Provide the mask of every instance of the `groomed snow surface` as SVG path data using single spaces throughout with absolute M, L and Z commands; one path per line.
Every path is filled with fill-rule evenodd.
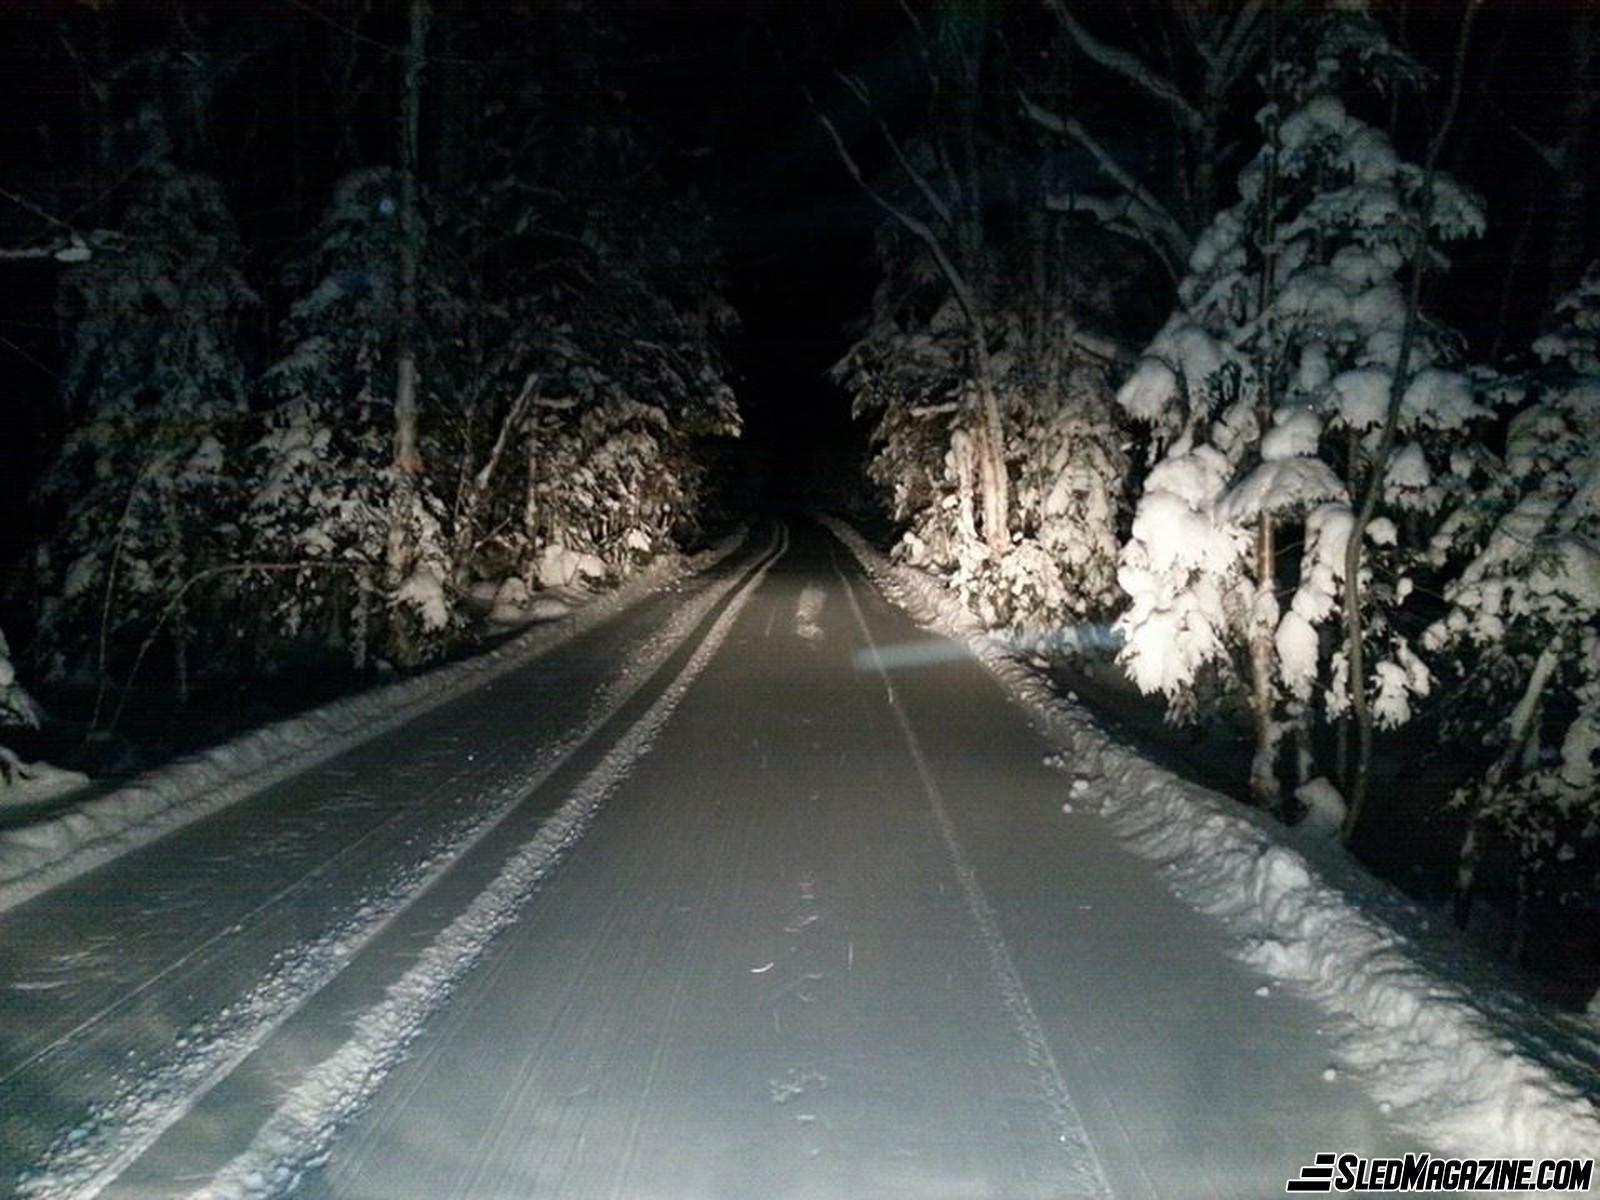
M 258 1050 L 399 917 L 431 890 L 639 692 L 742 576 L 737 573 L 677 600 L 663 626 L 634 640 L 631 661 L 574 710 L 574 730 L 500 773 L 490 746 L 466 754 L 468 772 L 486 780 L 476 797 L 445 797 L 466 812 L 433 821 L 431 836 L 406 838 L 422 850 L 382 879 L 354 879 L 346 912 L 326 901 L 325 928 L 272 954 L 266 973 L 231 1002 L 207 1012 L 204 994 L 183 1001 L 193 1018 L 170 1045 L 151 1047 L 137 1033 L 125 1039 L 139 1070 L 117 1073 L 109 1089 L 95 1097 L 85 1118 L 59 1134 L 43 1159 L 24 1170 L 21 1197 L 82 1198 L 99 1195 L 212 1089 Z M 114 803 L 96 818 L 125 853 L 394 728 L 542 657 L 686 576 L 703 575 L 739 548 L 744 536 L 735 535 L 693 559 L 670 560 L 581 609 L 559 629 L 534 630 L 485 655 L 373 693 L 345 699 L 157 774 L 155 789 L 172 799 L 155 820 L 118 827 L 125 809 Z M 254 1169 L 262 1150 L 212 1185 L 224 1194 L 276 1194 L 323 1147 L 336 1121 L 362 1102 L 400 1056 L 416 1027 L 443 1002 L 490 938 L 512 919 L 532 887 L 579 834 L 604 789 L 600 770 L 546 822 L 469 909 L 438 936 L 420 961 L 355 1028 L 357 1035 L 294 1094 L 292 1113 L 261 1133 L 264 1139 L 288 1122 L 297 1124 L 293 1143 L 275 1142 L 270 1164 Z M 300 887 L 323 867 L 275 894 L 238 924 L 221 928 L 203 922 L 192 939 L 198 955 L 213 941 L 246 937 L 250 918 Z M 12 987 L 72 993 L 74 968 L 95 973 L 96 962 L 86 960 L 58 973 L 47 963 L 37 979 L 17 978 Z M 603 766 L 614 777 L 648 742 L 633 734 L 609 752 Z M 105 851 L 93 842 L 68 862 L 70 879 L 102 861 Z M 263 743 L 290 747 L 254 774 L 246 767 Z M 227 801 L 194 790 L 214 771 L 228 779 Z M 40 1058 L 121 1006 L 117 1000 L 32 1058 Z M 152 986 L 185 967 L 186 953 L 147 982 Z M 436 780 L 412 767 L 425 800 Z M 333 813 L 359 793 L 333 796 Z M 250 869 L 241 854 L 236 870 Z M 165 919 L 183 922 L 181 910 Z
M 69 852 L 22 861 L 28 897 L 137 845 L 125 862 L 195 863 L 198 896 L 158 879 L 135 906 L 177 929 L 171 965 L 135 978 L 141 945 L 103 947 L 103 960 L 51 962 L 107 920 L 96 907 L 145 883 L 97 874 L 38 898 L 91 927 L 52 941 L 38 904 L 15 911 L 33 943 L 8 947 L 13 1005 L 60 996 L 62 1032 L 7 1034 L 0 1086 L 26 1104 L 89 1105 L 18 1181 L 28 1200 L 171 1196 L 236 1200 L 287 1194 L 390 1200 L 594 1195 L 670 1197 L 1075 1197 L 1205 1195 L 1225 1200 L 1274 1192 L 1318 1149 L 1587 1157 L 1600 1146 L 1597 1032 L 1457 970 L 1411 908 L 1313 835 L 1299 836 L 1141 759 L 972 626 L 931 579 L 889 564 L 848 528 L 829 524 L 887 596 L 974 653 L 1033 719 L 1031 732 L 951 639 L 917 636 L 817 530 L 769 538 L 737 563 L 637 609 L 629 604 L 665 578 L 727 557 L 731 542 L 478 659 L 261 733 L 162 775 L 164 782 L 44 841 Z M 257 912 L 218 917 L 279 884 L 204 892 L 284 854 L 195 819 L 304 771 L 313 833 L 389 849 L 333 859 L 262 903 L 305 889 L 269 958 Z M 588 630 L 606 634 L 582 658 L 585 695 L 550 691 L 540 654 Z M 411 757 L 392 769 L 339 751 L 368 739 Z M 329 785 L 386 818 L 365 835 Z M 127 977 L 98 994 L 94 973 L 116 963 Z M 106 1082 L 64 1081 L 62 1072 L 107 1070 Z
M 356 1035 L 308 1073 L 251 1141 L 209 1182 L 190 1193 L 191 1200 L 240 1200 L 277 1195 L 292 1188 L 305 1168 L 324 1163 L 339 1127 L 371 1100 L 427 1020 L 449 997 L 458 982 L 477 965 L 492 939 L 514 921 L 540 881 L 581 836 L 596 811 L 650 745 L 688 689 L 723 642 L 743 603 L 782 548 L 746 580 L 682 669 L 531 839 L 517 850 L 485 889 L 428 944 L 416 962 L 353 1022 Z
M 1133 849 L 1161 866 L 1172 890 L 1190 905 L 1222 919 L 1235 936 L 1241 960 L 1311 998 L 1338 1017 L 1342 1061 L 1358 1073 L 1359 1081 L 1404 1128 L 1443 1151 L 1466 1156 L 1593 1157 L 1600 1144 L 1600 1022 L 1544 1012 L 1473 971 L 1452 964 L 1449 942 L 1429 937 L 1428 921 L 1399 895 L 1312 834 L 1301 836 L 1163 768 L 1109 737 L 1082 707 L 1062 699 L 1035 672 L 977 629 L 971 617 L 931 577 L 892 563 L 841 522 L 824 519 L 882 589 L 925 625 L 965 642 L 1019 703 L 1038 718 L 1079 780 L 1092 780 L 1104 816 Z
M 577 636 L 651 592 L 722 560 L 738 546 L 743 535 L 734 535 L 692 559 L 666 555 L 616 589 L 599 597 L 556 626 L 537 626 L 489 652 L 395 684 L 366 691 L 248 733 L 220 746 L 191 755 L 50 819 L 0 832 L 0 914 L 45 890 L 222 808 L 436 707 L 526 663 L 529 658 Z M 80 776 L 38 764 L 29 768 L 56 785 L 53 795 L 87 782 Z M 47 796 L 31 791 L 27 802 L 36 804 Z

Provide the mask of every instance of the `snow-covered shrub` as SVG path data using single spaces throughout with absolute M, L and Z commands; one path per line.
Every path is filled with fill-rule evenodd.
M 188 586 L 200 575 L 231 557 L 237 534 L 236 505 L 226 463 L 245 411 L 246 380 L 237 345 L 237 320 L 258 301 L 236 267 L 242 251 L 221 190 L 214 181 L 159 160 L 130 179 L 117 243 L 63 274 L 59 304 L 72 329 L 63 382 L 67 435 L 42 484 L 41 497 L 54 525 L 38 554 L 48 593 L 41 610 L 41 635 L 59 669 L 106 669 L 105 651 L 124 656 L 140 641 L 160 632 L 173 644 L 181 686 L 190 639 L 226 632 L 220 590 Z M 211 621 L 196 610 L 214 606 Z
M 1504 458 L 1461 504 L 1435 541 L 1436 558 L 1460 563 L 1444 592 L 1450 611 L 1427 629 L 1423 641 L 1459 675 L 1459 702 L 1451 707 L 1450 733 L 1482 738 L 1497 755 L 1483 776 L 1456 793 L 1472 825 L 1462 856 L 1462 901 L 1469 899 L 1476 865 L 1490 833 L 1510 839 L 1521 865 L 1523 885 L 1554 893 L 1592 893 L 1600 875 L 1600 517 L 1600 270 L 1592 268 L 1580 287 L 1559 305 L 1554 327 L 1533 346 L 1542 364 L 1523 382 L 1530 399 L 1508 426 Z
M 0 803 L 38 804 L 79 788 L 88 782 L 84 775 L 58 768 L 44 762 L 25 762 L 9 747 L 0 742 Z M 38 728 L 43 716 L 39 707 L 17 679 L 4 631 L 0 629 L 0 731 Z
M 39 721 L 39 711 L 34 701 L 18 680 L 3 629 L 0 629 L 0 728 L 36 728 Z
M 542 326 L 526 360 L 540 373 L 540 392 L 529 419 L 525 508 L 521 536 L 530 573 L 552 548 L 600 559 L 613 576 L 624 577 L 662 550 L 696 535 L 705 496 L 704 448 L 710 441 L 738 436 L 741 422 L 718 344 L 736 318 L 719 294 L 711 251 L 695 241 L 695 214 L 684 210 L 675 221 L 640 223 L 637 218 L 596 205 L 586 211 L 587 234 L 572 240 L 587 249 L 573 262 L 570 248 L 551 283 L 528 299 Z M 685 258 L 700 260 L 702 270 L 683 271 Z M 660 231 L 673 228 L 671 241 Z
M 736 435 L 740 421 L 717 344 L 733 319 L 722 299 L 704 211 L 654 185 L 619 113 L 610 134 L 584 123 L 552 131 L 528 116 L 546 101 L 530 93 L 482 118 L 483 185 L 423 192 L 427 236 L 417 264 L 418 473 L 401 478 L 396 465 L 395 401 L 400 311 L 399 177 L 385 168 L 347 176 L 284 279 L 293 299 L 278 359 L 262 379 L 264 431 L 252 447 L 251 557 L 266 565 L 246 575 L 274 632 L 311 649 L 332 648 L 363 663 L 398 607 L 408 657 L 442 653 L 461 630 L 460 601 L 486 583 L 592 583 L 623 576 L 695 531 L 704 495 L 703 449 L 708 440 Z M 412 560 L 397 573 L 388 550 L 397 528 L 396 497 L 407 503 L 402 530 Z M 616 194 L 616 178 L 631 179 L 626 203 Z M 558 34 L 584 41 L 582 28 Z
M 1305 68 L 1279 64 L 1275 89 L 1295 105 L 1283 116 L 1275 103 L 1260 113 L 1265 145 L 1240 175 L 1238 204 L 1220 213 L 1199 239 L 1179 291 L 1180 304 L 1117 394 L 1123 410 L 1150 428 L 1153 461 L 1118 574 L 1131 605 L 1119 622 L 1124 667 L 1143 691 L 1164 693 L 1179 718 L 1191 712 L 1193 690 L 1208 673 L 1247 686 L 1258 733 L 1252 788 L 1263 803 L 1278 796 L 1275 762 L 1280 734 L 1306 723 L 1318 698 L 1331 715 L 1348 705 L 1340 651 L 1328 652 L 1339 611 L 1353 500 L 1365 483 L 1397 366 L 1406 305 L 1398 277 L 1424 253 L 1416 229 L 1424 170 L 1401 159 L 1385 134 L 1353 115 L 1338 96 L 1340 54 L 1371 42 L 1373 30 L 1343 11 L 1322 28 L 1323 40 Z M 1380 725 L 1409 720 L 1413 698 L 1429 690 L 1430 674 L 1387 615 L 1406 595 L 1406 514 L 1433 514 L 1444 496 L 1433 477 L 1465 426 L 1484 414 L 1466 375 L 1448 368 L 1455 344 L 1446 331 L 1427 325 L 1410 355 L 1397 452 L 1387 474 L 1380 518 L 1368 525 L 1363 587 L 1375 666 L 1368 684 Z M 1484 218 L 1474 198 L 1442 175 L 1434 181 L 1428 242 L 1480 233 Z

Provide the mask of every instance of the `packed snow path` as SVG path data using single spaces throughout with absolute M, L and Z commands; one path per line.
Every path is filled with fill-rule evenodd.
M 1222 929 L 1184 906 L 1068 792 L 1045 744 L 981 666 L 888 606 L 827 534 L 803 526 L 679 591 L 659 595 L 576 641 L 398 730 L 23 906 L 4 917 L 0 1144 L 25 1196 L 273 1195 L 298 1178 L 298 1194 L 383 1200 L 534 1198 L 1248 1197 L 1275 1194 L 1318 1149 L 1388 1153 L 1415 1148 L 1331 1062 L 1325 1016 L 1232 960 Z

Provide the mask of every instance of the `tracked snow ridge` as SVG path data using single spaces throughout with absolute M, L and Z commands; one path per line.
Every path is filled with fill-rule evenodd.
M 400 914 L 549 777 L 651 678 L 722 598 L 738 585 L 738 576 L 705 591 L 675 611 L 662 628 L 648 638 L 636 662 L 592 699 L 579 731 L 541 753 L 519 777 L 504 782 L 468 809 L 482 814 L 463 822 L 425 856 L 400 870 L 386 887 L 378 888 L 339 924 L 277 955 L 268 973 L 236 1002 L 191 1024 L 166 1057 L 147 1065 L 117 1093 L 98 1102 L 82 1121 L 62 1132 L 43 1159 L 20 1180 L 19 1195 L 24 1200 L 88 1200 L 106 1187 L 188 1111 L 192 1104 L 235 1069 Z
M 963 641 L 1062 750 L 1096 781 L 1109 823 L 1134 851 L 1160 865 L 1169 888 L 1183 901 L 1224 921 L 1237 938 L 1241 960 L 1303 992 L 1339 1018 L 1342 1059 L 1377 1101 L 1407 1130 L 1444 1152 L 1467 1156 L 1592 1157 L 1600 1137 L 1600 1032 L 1584 1019 L 1549 1013 L 1511 993 L 1476 981 L 1470 989 L 1430 964 L 1425 947 L 1397 929 L 1390 915 L 1404 915 L 1408 902 L 1347 858 L 1155 764 L 1106 735 L 1082 707 L 1059 698 L 1047 682 L 984 633 L 964 606 L 925 575 L 892 563 L 845 523 L 823 516 L 823 522 L 854 555 L 881 590 L 926 627 Z
M 875 659 L 875 667 L 927 797 L 934 822 L 963 893 L 965 904 L 978 929 L 1003 1003 L 1024 1046 L 1025 1055 L 1051 1114 L 1057 1140 L 1070 1159 L 1072 1195 L 1111 1197 L 1111 1189 L 1010 952 L 996 918 L 952 822 L 946 804 L 921 747 L 920 741 L 896 698 L 894 690 L 849 581 L 839 572 L 840 580 L 858 626 Z
M 744 542 L 742 530 L 695 557 L 666 556 L 613 591 L 580 608 L 558 624 L 537 627 L 488 652 L 417 677 L 346 697 L 307 713 L 254 730 L 224 744 L 177 761 L 55 817 L 0 833 L 0 913 L 191 822 L 227 807 L 468 692 L 577 637 L 656 591 L 722 561 Z
M 352 1019 L 352 1036 L 291 1090 L 246 1149 L 209 1182 L 189 1194 L 189 1200 L 259 1200 L 291 1191 L 306 1171 L 324 1163 L 338 1129 L 364 1106 L 403 1057 L 428 1017 L 442 1006 L 501 931 L 514 921 L 538 884 L 582 835 L 598 809 L 648 750 L 692 684 L 718 650 L 749 597 L 787 547 L 787 534 L 739 589 L 680 672 L 528 842 L 518 849 L 484 890 L 422 951 L 414 965 L 386 989 L 383 999 Z

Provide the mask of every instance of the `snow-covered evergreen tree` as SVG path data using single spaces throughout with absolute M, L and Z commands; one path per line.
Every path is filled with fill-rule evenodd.
M 496 162 L 503 181 L 472 196 L 430 199 L 430 245 L 419 272 L 421 400 L 417 430 L 422 473 L 412 482 L 414 569 L 386 596 L 384 565 L 394 484 L 392 429 L 397 239 L 396 176 L 388 170 L 361 171 L 340 183 L 327 213 L 287 280 L 298 296 L 285 325 L 285 350 L 263 379 L 267 430 L 252 450 L 257 475 L 248 516 L 253 558 L 285 570 L 258 570 L 247 577 L 269 598 L 275 628 L 297 642 L 341 647 L 360 665 L 374 648 L 375 618 L 396 603 L 408 609 L 422 658 L 445 649 L 461 618 L 459 599 L 473 585 L 519 575 L 524 585 L 562 585 L 622 576 L 692 531 L 702 499 L 702 441 L 738 434 L 738 415 L 716 344 L 733 317 L 715 291 L 715 272 L 693 209 L 640 189 L 627 209 L 605 194 L 612 174 L 572 177 L 568 193 L 518 182 L 530 165 L 512 156 Z
M 39 711 L 33 699 L 18 681 L 4 632 L 0 629 L 0 729 L 35 728 L 39 723 Z M 0 743 L 0 789 L 12 786 L 23 768 L 15 753 Z
M 444 583 L 451 575 L 441 527 L 441 506 L 425 480 L 413 493 L 418 567 L 394 595 L 386 595 L 382 573 L 394 486 L 393 437 L 394 339 L 397 317 L 398 181 L 393 171 L 372 168 L 342 179 L 304 254 L 289 266 L 285 281 L 297 296 L 284 325 L 284 351 L 262 378 L 266 430 L 250 450 L 254 484 L 245 517 L 250 559 L 293 570 L 249 573 L 251 593 L 265 600 L 269 628 L 293 641 L 311 638 L 346 651 L 358 668 L 381 648 L 382 617 L 394 603 L 410 607 L 422 632 L 439 645 L 454 616 Z
M 1531 400 L 1509 423 L 1503 460 L 1485 465 L 1435 540 L 1435 557 L 1460 564 L 1444 592 L 1451 609 L 1424 633 L 1424 645 L 1449 662 L 1460 681 L 1449 724 L 1452 734 L 1483 738 L 1496 756 L 1482 777 L 1458 790 L 1454 801 L 1468 814 L 1469 829 L 1459 857 L 1458 914 L 1465 921 L 1481 857 L 1491 836 L 1505 837 L 1516 850 L 1520 887 L 1560 895 L 1589 895 L 1600 880 L 1600 458 L 1600 268 L 1592 267 L 1580 287 L 1560 303 L 1553 328 L 1533 346 L 1542 364 L 1523 383 Z
M 71 344 L 62 388 L 69 433 L 42 486 L 42 499 L 56 526 L 38 556 L 53 585 L 41 611 L 41 633 L 59 669 L 109 669 L 108 653 L 126 653 L 134 642 L 161 633 L 174 649 L 174 672 L 180 690 L 186 685 L 190 640 L 227 627 L 195 613 L 198 607 L 221 602 L 217 591 L 187 587 L 196 577 L 231 557 L 237 531 L 224 462 L 245 409 L 246 379 L 237 344 L 237 321 L 258 302 L 237 268 L 242 251 L 224 197 L 214 181 L 159 159 L 129 180 L 117 248 L 104 250 L 69 270 L 61 279 L 61 310 L 71 325 Z
M 1121 662 L 1141 690 L 1166 694 L 1176 717 L 1190 713 L 1195 688 L 1208 670 L 1247 693 L 1257 735 L 1251 790 L 1262 804 L 1276 804 L 1278 742 L 1286 729 L 1306 727 L 1318 690 L 1328 713 L 1347 705 L 1339 652 L 1328 653 L 1356 495 L 1367 474 L 1398 363 L 1406 303 L 1399 280 L 1435 242 L 1480 233 L 1484 218 L 1474 198 L 1447 177 L 1433 179 L 1427 231 L 1415 231 L 1425 172 L 1400 158 L 1387 136 L 1349 111 L 1338 94 L 1351 69 L 1394 55 L 1361 12 L 1339 10 L 1318 23 L 1305 65 L 1275 64 L 1270 79 L 1275 98 L 1259 116 L 1265 144 L 1239 179 L 1239 202 L 1219 214 L 1199 240 L 1180 290 L 1180 305 L 1117 395 L 1124 410 L 1150 427 L 1154 461 L 1121 562 L 1119 579 L 1131 602 L 1123 617 Z M 1412 698 L 1429 690 L 1429 672 L 1384 613 L 1404 599 L 1405 514 L 1436 511 L 1443 495 L 1432 479 L 1451 438 L 1483 413 L 1465 376 L 1448 368 L 1454 345 L 1447 331 L 1430 326 L 1410 351 L 1398 449 L 1386 475 L 1382 516 L 1367 526 L 1366 538 L 1384 552 L 1366 563 L 1377 719 L 1391 726 L 1409 719 Z M 1284 541 L 1303 533 L 1296 580 L 1285 580 Z M 1302 739 L 1299 773 L 1312 770 Z

